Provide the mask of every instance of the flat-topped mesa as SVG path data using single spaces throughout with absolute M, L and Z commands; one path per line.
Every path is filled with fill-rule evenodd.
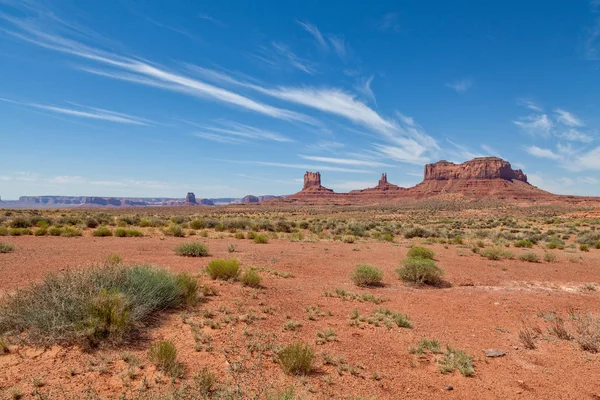
M 502 179 L 511 181 L 516 180 L 527 183 L 527 176 L 520 170 L 513 170 L 510 163 L 498 157 L 478 157 L 460 164 L 455 164 L 444 160 L 431 164 L 425 165 L 425 173 L 424 180 L 466 180 L 475 179 L 479 180 L 496 179 Z
M 306 171 L 304 178 L 304 184 L 303 188 L 301 192 L 333 192 L 333 190 L 327 188 L 321 185 L 321 177 L 320 172 L 312 172 Z

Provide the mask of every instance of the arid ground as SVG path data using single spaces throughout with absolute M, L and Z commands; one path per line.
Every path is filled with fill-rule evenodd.
M 7 352 L 0 356 L 0 398 L 230 398 L 224 393 L 236 393 L 239 398 L 310 399 L 426 399 L 588 399 L 600 398 L 600 252 L 595 231 L 600 222 L 594 211 L 553 208 L 484 208 L 443 211 L 439 208 L 278 210 L 255 207 L 223 208 L 184 207 L 159 209 L 27 211 L 3 213 L 0 243 L 13 245 L 11 251 L 0 253 L 0 294 L 4 296 L 28 285 L 41 282 L 47 274 L 104 264 L 111 254 L 119 254 L 123 264 L 152 264 L 176 273 L 189 272 L 199 283 L 202 290 L 197 304 L 158 313 L 130 342 L 118 345 L 102 344 L 92 350 L 78 345 L 35 346 L 27 342 L 27 332 L 6 332 Z M 397 271 L 412 245 L 432 249 L 436 263 L 444 272 L 442 283 L 435 285 L 416 285 L 400 280 Z M 203 271 L 212 259 L 238 258 L 243 271 L 254 267 L 262 279 L 258 288 L 244 286 L 241 282 L 213 280 Z M 303 341 L 315 351 L 312 371 L 299 377 L 284 373 L 277 355 L 284 346 Z M 184 373 L 174 378 L 160 370 L 147 358 L 150 345 L 159 339 L 173 342 Z M 383 285 L 359 288 L 350 277 L 358 264 L 369 264 L 383 271 Z M 449 358 L 446 346 L 465 352 L 471 358 L 474 373 L 443 370 Z M 210 251 L 207 257 L 181 257 L 173 249 L 191 241 L 205 244 Z M 388 322 L 378 308 L 407 315 L 411 328 Z M 440 353 L 417 349 L 424 338 L 440 344 Z M 268 243 L 256 243 L 247 236 L 251 232 L 268 236 Z M 94 236 L 94 232 L 105 225 L 112 236 Z M 502 350 L 502 357 L 487 357 L 483 350 Z M 128 237 L 127 230 L 137 230 L 144 236 Z M 53 226 L 63 230 L 56 237 L 49 234 Z M 113 236 L 120 227 L 127 231 L 120 237 Z M 207 375 L 215 379 L 206 387 Z M 41 228 L 48 233 L 34 235 Z

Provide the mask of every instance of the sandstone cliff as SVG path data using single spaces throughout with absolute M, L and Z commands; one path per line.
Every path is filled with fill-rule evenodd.
M 527 176 L 520 170 L 513 170 L 510 163 L 497 157 L 480 157 L 460 164 L 456 164 L 449 162 L 443 160 L 432 164 L 427 164 L 425 167 L 424 181 L 428 180 L 475 179 L 494 179 L 517 180 L 527 183 Z

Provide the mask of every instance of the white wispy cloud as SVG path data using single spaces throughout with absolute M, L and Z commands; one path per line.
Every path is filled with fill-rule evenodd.
M 562 160 L 563 158 L 561 155 L 556 153 L 549 149 L 542 148 L 535 146 L 527 146 L 529 147 L 525 147 L 525 151 L 531 155 L 540 158 L 545 158 L 555 160 Z
M 270 88 L 248 82 L 241 81 L 221 72 L 216 72 L 203 68 L 196 68 L 196 73 L 207 76 L 220 82 L 241 86 L 275 98 L 314 109 L 343 118 L 355 124 L 360 125 L 381 135 L 382 139 L 389 142 L 395 148 L 389 148 L 379 154 L 394 154 L 393 160 L 400 161 L 407 159 L 414 163 L 429 157 L 423 157 L 427 153 L 434 153 L 440 149 L 434 138 L 430 136 L 412 118 L 396 112 L 398 120 L 384 118 L 378 113 L 363 102 L 359 100 L 355 94 L 337 88 L 297 87 L 282 86 L 274 88 Z M 380 145 L 377 149 L 382 150 L 387 145 Z M 408 155 L 412 151 L 417 152 L 412 156 Z
M 221 21 L 207 14 L 203 13 L 200 13 L 197 15 L 199 19 L 205 20 L 213 23 L 222 27 L 226 27 L 227 25 Z
M 314 37 L 317 43 L 320 48 L 326 50 L 329 48 L 323 36 L 319 30 L 316 26 L 308 22 L 305 22 L 297 20 L 296 22 L 309 33 Z
M 40 177 L 41 176 L 37 173 L 29 172 L 16 172 L 13 177 L 15 180 L 20 181 L 24 181 L 29 182 L 38 181 Z
M 480 148 L 481 147 L 487 154 L 485 155 L 490 156 L 494 156 L 502 158 L 500 152 L 490 146 L 489 146 L 485 144 L 481 144 Z
M 294 142 L 294 140 L 275 132 L 268 130 L 251 126 L 228 120 L 221 120 L 215 121 L 222 126 L 210 126 L 183 119 L 178 119 L 181 121 L 205 131 L 210 131 L 214 133 L 203 133 L 203 136 L 197 136 L 218 141 L 214 136 L 222 137 L 224 141 L 228 141 L 230 138 L 232 143 L 241 143 L 258 140 L 268 140 L 278 142 Z
M 393 160 L 406 163 L 421 165 L 429 162 L 431 158 L 425 155 L 427 149 L 421 146 L 416 143 L 407 141 L 406 146 L 398 146 L 375 144 L 374 146 L 378 153 Z
M 264 161 L 243 161 L 239 160 L 217 159 L 217 161 L 227 162 L 231 163 L 240 164 L 250 164 L 295 169 L 315 171 L 330 171 L 335 172 L 358 173 L 374 173 L 374 171 L 369 170 L 349 168 L 332 166 L 328 165 L 317 165 L 303 164 L 287 163 Z
M 448 83 L 444 85 L 449 88 L 450 88 L 460 94 L 462 94 L 468 91 L 472 86 L 473 85 L 472 80 L 468 79 L 463 79 L 452 83 Z
M 14 29 L 0 28 L 4 32 L 23 41 L 73 56 L 108 67 L 102 70 L 96 68 L 84 67 L 79 69 L 95 74 L 145 85 L 221 102 L 280 119 L 301 121 L 309 123 L 313 120 L 299 113 L 271 106 L 230 91 L 184 75 L 170 71 L 154 63 L 102 50 L 40 28 L 35 20 L 14 18 L 0 13 L 0 18 L 10 24 Z M 68 26 L 63 26 L 64 30 L 70 31 Z
M 580 127 L 584 126 L 583 122 L 577 117 L 573 114 L 569 112 L 562 109 L 553 110 L 557 116 L 557 121 L 562 124 L 571 127 Z
M 570 141 L 575 141 L 585 143 L 590 143 L 594 141 L 594 137 L 589 134 L 585 133 L 573 128 L 572 128 L 562 132 L 556 132 L 555 135 L 556 137 Z
M 596 18 L 594 21 L 592 26 L 587 29 L 587 36 L 584 43 L 584 58 L 588 60 L 596 61 L 600 59 L 600 18 Z
M 552 129 L 554 125 L 552 121 L 547 114 L 537 114 L 521 118 L 513 123 L 520 127 L 524 131 L 532 135 L 539 135 L 543 137 L 549 137 Z
M 220 135 L 215 133 L 201 132 L 194 132 L 193 135 L 200 138 L 220 143 L 225 144 L 244 144 L 249 142 L 246 140 L 231 137 L 231 136 Z
M 85 178 L 84 178 L 80 176 L 57 176 L 48 179 L 48 182 L 54 184 L 59 184 L 63 185 L 72 184 L 80 184 L 86 182 Z
M 306 73 L 312 75 L 316 72 L 316 68 L 313 63 L 296 55 L 290 48 L 289 46 L 281 42 L 271 42 L 271 47 L 261 47 L 259 53 L 254 55 L 257 58 L 261 60 L 273 68 L 278 69 L 284 68 L 287 65 Z
M 52 105 L 48 105 L 36 103 L 19 101 L 4 98 L 0 98 L 0 101 L 6 102 L 32 108 L 44 110 L 65 115 L 68 115 L 83 118 L 101 120 L 126 124 L 139 125 L 149 126 L 153 122 L 147 119 L 134 116 L 127 114 L 99 108 L 80 105 L 72 103 L 80 109 L 63 107 Z
M 329 152 L 341 149 L 345 147 L 345 144 L 341 142 L 321 140 L 322 141 L 318 141 L 315 143 L 311 143 L 306 146 L 309 149 L 314 150 L 325 151 L 329 151 Z
M 376 24 L 378 29 L 383 32 L 392 32 L 396 33 L 400 31 L 399 13 L 395 12 L 389 12 L 384 15 L 380 21 Z
M 368 78 L 361 77 L 359 81 L 355 86 L 355 88 L 358 92 L 363 94 L 366 98 L 370 99 L 374 104 L 377 104 L 376 100 L 375 95 L 371 87 L 372 82 L 374 78 L 374 76 L 372 75 Z
M 338 36 L 334 35 L 328 35 L 328 39 L 334 50 L 343 61 L 347 58 L 348 49 L 344 39 Z
M 340 158 L 326 157 L 303 155 L 299 154 L 298 156 L 305 159 L 313 161 L 344 165 L 358 166 L 371 167 L 378 167 L 383 166 L 392 167 L 392 165 L 376 161 L 364 160 L 358 159 Z
M 517 102 L 518 105 L 525 107 L 538 112 L 543 112 L 543 108 L 534 102 L 530 100 L 526 99 L 518 99 Z

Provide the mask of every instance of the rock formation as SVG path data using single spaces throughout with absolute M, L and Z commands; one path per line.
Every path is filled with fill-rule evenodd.
M 520 170 L 513 170 L 509 162 L 496 157 L 481 157 L 459 164 L 455 164 L 444 160 L 431 164 L 425 165 L 425 171 L 424 180 L 476 179 L 494 179 L 517 180 L 527 183 L 527 176 Z
M 426 165 L 424 173 L 424 181 L 409 190 L 409 195 L 420 198 L 438 195 L 453 194 L 479 199 L 486 198 L 522 200 L 548 200 L 554 195 L 529 184 L 526 175 L 520 170 L 513 170 L 509 162 L 496 157 L 481 157 L 459 164 L 443 161 Z
M 304 178 L 304 184 L 303 188 L 301 192 L 326 192 L 333 193 L 333 190 L 327 188 L 321 185 L 321 177 L 320 172 L 313 173 L 313 172 L 306 171 Z
M 370 196 L 374 196 L 379 197 L 383 196 L 385 197 L 397 195 L 401 192 L 406 190 L 406 189 L 390 183 L 387 180 L 387 173 L 382 173 L 381 177 L 378 182 L 377 186 L 370 188 L 359 190 L 355 190 L 350 192 L 349 194 L 354 195 L 360 195 L 366 198 Z
M 242 204 L 248 204 L 255 203 L 259 203 L 260 201 L 259 197 L 252 195 L 248 195 L 244 197 L 243 197 L 241 201 Z
M 192 204 L 196 204 L 196 198 L 194 193 L 192 192 L 188 192 L 186 196 L 185 202 L 188 203 Z

